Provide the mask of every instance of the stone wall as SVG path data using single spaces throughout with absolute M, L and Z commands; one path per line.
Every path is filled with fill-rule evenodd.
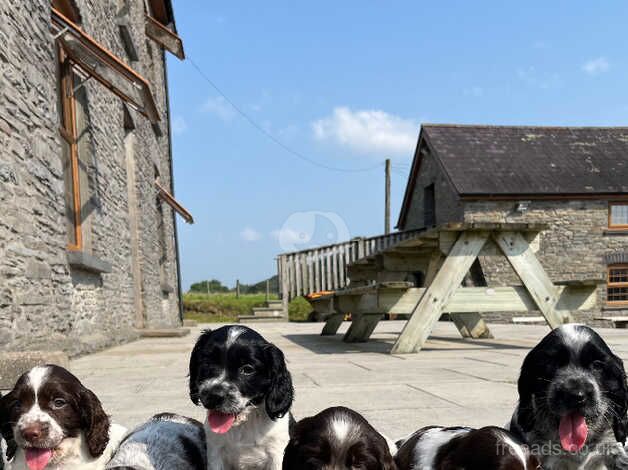
M 440 224 L 448 222 L 462 221 L 463 215 L 462 206 L 458 196 L 439 164 L 430 153 L 425 153 L 422 158 L 420 171 L 410 200 L 404 226 L 399 230 L 410 230 L 424 227 L 424 205 L 423 201 L 424 193 L 424 189 L 431 184 L 434 184 L 435 190 L 436 212 L 436 224 Z
M 122 101 L 93 79 L 84 85 L 87 127 L 83 148 L 87 155 L 85 161 L 89 199 L 84 205 L 85 255 L 111 268 L 108 272 L 96 272 L 68 261 L 64 174 L 59 127 L 57 54 L 50 28 L 50 0 L 26 0 L 17 9 L 8 2 L 0 3 L 0 107 L 0 350 L 63 349 L 73 355 L 136 338 L 135 326 L 168 327 L 179 325 L 174 218 L 172 210 L 165 204 L 159 209 L 153 184 L 157 172 L 163 186 L 169 188 L 171 183 L 165 62 L 161 47 L 145 37 L 143 2 L 130 2 L 129 23 L 140 60 L 131 63 L 125 52 L 116 22 L 119 2 L 76 0 L 85 31 L 149 80 L 161 118 L 158 128 L 141 115 L 129 109 L 132 124 L 125 118 Z M 130 151 L 134 161 L 137 208 L 129 207 L 126 136 L 130 132 L 135 134 L 135 143 Z M 131 218 L 137 216 L 137 242 L 140 279 L 133 282 Z M 141 296 L 142 312 L 136 312 L 136 295 Z M 162 218 L 164 235 L 162 243 L 159 237 Z
M 464 203 L 464 221 L 469 222 L 505 222 L 548 223 L 549 229 L 541 233 L 535 243 L 540 261 L 552 280 L 606 279 L 608 258 L 628 251 L 628 233 L 623 234 L 608 232 L 608 202 L 603 200 L 579 200 L 531 201 L 528 210 L 521 212 L 514 211 L 517 201 L 512 201 L 480 201 Z M 480 260 L 488 285 L 505 285 L 520 284 L 518 278 L 507 261 L 502 257 L 481 256 Z M 581 321 L 591 322 L 594 317 L 599 315 L 601 309 L 605 309 L 606 286 L 602 285 L 599 290 L 598 306 L 594 312 L 578 312 L 575 317 Z M 627 314 L 628 310 L 613 309 L 612 314 Z M 490 245 L 484 248 L 484 254 L 497 251 Z

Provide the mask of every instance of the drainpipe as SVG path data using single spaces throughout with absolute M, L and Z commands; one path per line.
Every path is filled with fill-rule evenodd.
M 166 91 L 166 112 L 168 124 L 168 148 L 170 175 L 170 191 L 173 196 L 175 195 L 174 188 L 174 172 L 173 165 L 172 142 L 172 138 L 170 114 L 170 105 L 168 79 L 167 64 L 165 52 L 163 48 L 161 48 L 162 60 L 163 62 L 164 80 Z M 173 221 L 175 247 L 176 255 L 177 286 L 179 309 L 179 318 L 182 324 L 183 320 L 183 301 L 181 281 L 180 258 L 180 254 L 178 238 L 178 233 L 176 213 L 173 209 L 171 212 Z

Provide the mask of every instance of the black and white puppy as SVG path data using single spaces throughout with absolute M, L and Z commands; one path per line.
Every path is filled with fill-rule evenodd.
M 628 430 L 628 387 L 623 363 L 594 330 L 586 326 L 569 324 L 561 326 L 547 335 L 525 358 L 518 383 L 519 403 L 510 423 L 511 431 L 527 442 L 535 454 L 539 455 L 545 468 L 552 469 L 628 469 L 628 460 L 624 447 Z
M 520 440 L 504 429 L 493 427 L 486 427 L 477 430 L 465 427 L 451 427 L 429 426 L 419 430 L 404 441 L 400 442 L 398 451 L 395 457 L 399 470 L 451 470 L 455 469 L 472 470 L 536 470 L 541 468 L 539 461 Z
M 297 423 L 291 432 L 291 440 L 286 448 L 283 463 L 283 470 L 343 470 L 347 469 L 374 470 L 392 470 L 396 469 L 387 440 L 372 427 L 365 418 L 353 410 L 342 407 L 331 407 L 314 416 L 306 418 Z
M 232 470 L 261 469 L 276 470 L 281 468 L 284 450 L 289 440 L 290 409 L 293 401 L 293 385 L 282 352 L 249 327 L 236 325 L 222 327 L 214 331 L 205 331 L 199 338 L 192 352 L 190 361 L 189 393 L 193 403 L 203 406 L 207 411 L 206 421 L 207 457 L 208 470 Z
M 190 418 L 170 413 L 162 413 L 152 417 L 149 421 L 141 425 L 131 432 L 121 443 L 115 455 L 107 465 L 106 470 L 207 470 L 205 433 L 203 424 Z
M 96 395 L 81 384 L 77 378 L 64 368 L 53 365 L 34 367 L 19 378 L 12 391 L 0 399 L 0 416 L 4 417 L 0 425 L 4 436 L 9 444 L 5 465 L 7 470 L 58 470 L 65 469 L 88 470 L 103 470 L 126 431 L 123 427 L 111 423 Z

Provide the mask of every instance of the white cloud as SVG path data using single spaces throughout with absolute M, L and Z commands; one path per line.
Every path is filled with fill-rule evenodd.
M 262 234 L 250 227 L 246 227 L 240 232 L 240 236 L 242 240 L 249 242 L 254 242 L 259 240 L 262 238 Z
M 236 113 L 232 106 L 222 97 L 211 97 L 204 103 L 202 107 L 202 111 L 212 114 L 216 116 L 222 120 L 226 122 L 233 120 L 236 115 Z
M 188 128 L 187 124 L 185 120 L 182 116 L 174 116 L 171 122 L 171 126 L 172 130 L 175 135 L 179 135 L 185 132 Z
M 598 58 L 590 60 L 586 62 L 582 65 L 582 70 L 586 73 L 592 76 L 598 75 L 607 71 L 610 65 L 608 61 L 605 57 L 598 57 Z
M 311 123 L 314 135 L 319 140 L 333 141 L 357 151 L 382 156 L 407 156 L 411 154 L 416 144 L 419 128 L 418 123 L 412 120 L 399 117 L 380 110 L 358 110 L 354 111 L 346 107 L 336 107 L 333 111 L 332 115 Z

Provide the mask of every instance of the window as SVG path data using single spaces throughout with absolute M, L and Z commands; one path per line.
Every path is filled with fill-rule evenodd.
M 435 196 L 435 188 L 434 184 L 430 184 L 430 185 L 424 188 L 424 227 L 430 227 L 436 225 L 436 219 Z
M 611 265 L 608 269 L 607 299 L 607 303 L 611 305 L 628 305 L 628 265 Z
M 610 202 L 609 205 L 609 228 L 625 229 L 628 230 L 628 202 L 620 203 L 614 203 Z
M 81 224 L 81 211 L 78 152 L 76 112 L 77 113 L 73 90 L 76 82 L 72 67 L 70 62 L 62 51 L 60 51 L 60 96 L 61 124 L 60 129 L 65 187 L 66 217 L 68 236 L 68 248 L 72 250 L 79 250 L 83 247 Z
M 122 99 L 131 107 L 144 115 L 154 123 L 159 121 L 159 114 L 148 83 L 145 79 L 85 33 L 73 22 L 53 7 L 52 12 L 52 24 L 56 31 L 55 35 L 64 53 L 76 68 L 80 69 L 85 76 L 95 79 Z

